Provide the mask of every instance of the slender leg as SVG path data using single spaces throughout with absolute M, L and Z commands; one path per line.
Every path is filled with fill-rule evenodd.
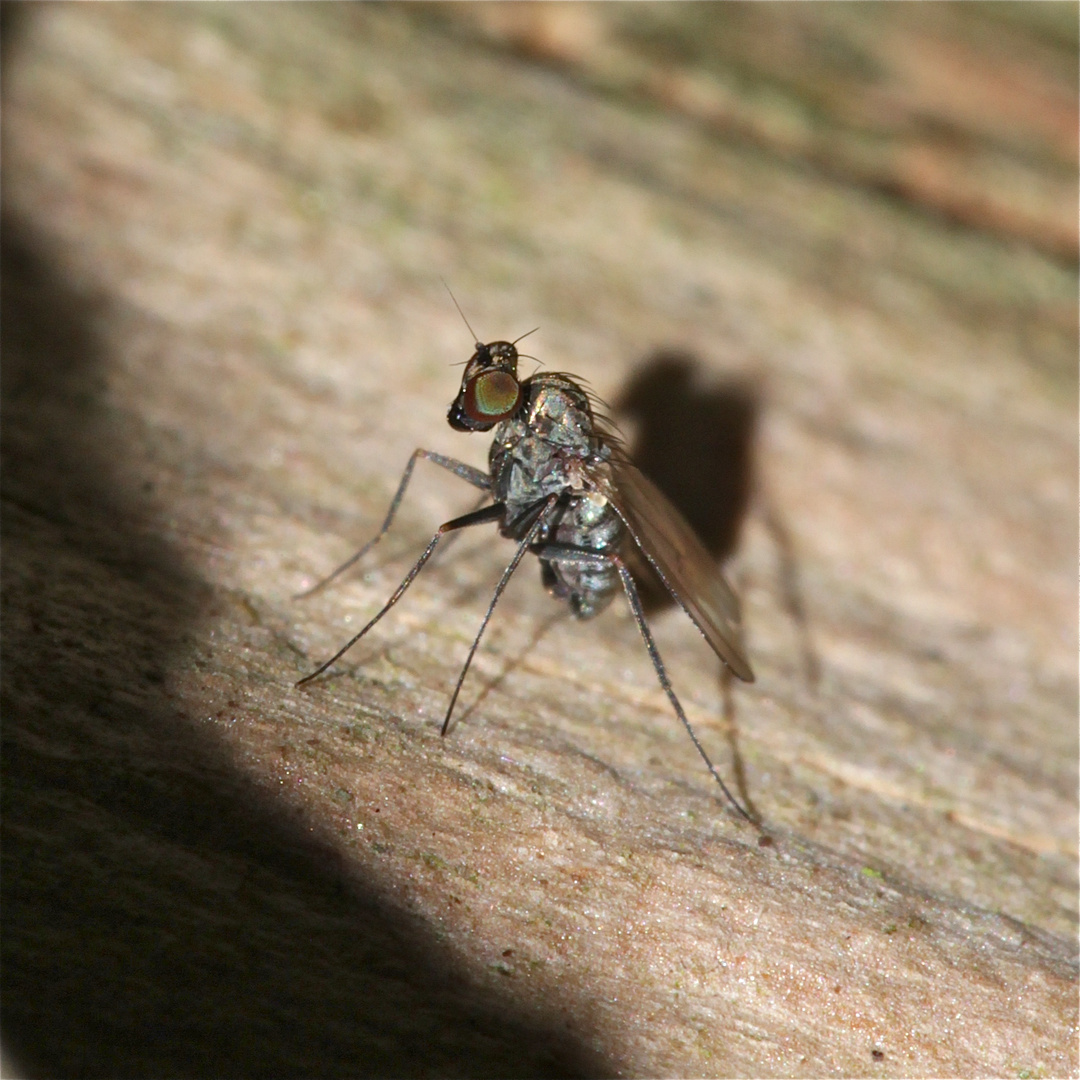
M 296 595 L 294 599 L 305 598 L 317 593 L 351 567 L 376 545 L 389 529 L 402 501 L 417 460 L 421 458 L 429 460 L 453 473 L 462 479 L 486 492 L 490 492 L 490 477 L 485 473 L 460 461 L 419 447 L 412 455 L 406 467 L 385 519 L 378 533 L 353 555 L 330 574 L 308 589 Z
M 543 524 L 546 513 L 558 500 L 558 494 L 549 496 L 542 505 L 534 521 L 522 539 L 512 560 L 504 572 L 494 592 L 483 620 L 477 632 L 452 694 L 441 731 L 441 735 L 446 735 L 454 708 L 464 681 L 483 634 L 498 601 L 533 540 Z
M 376 615 L 333 656 L 308 675 L 296 682 L 295 686 L 299 687 L 311 681 L 328 669 L 369 631 L 390 609 L 401 597 L 409 587 L 432 555 L 443 536 L 451 531 L 489 522 L 501 520 L 505 509 L 504 504 L 498 503 L 442 524 L 423 553 L 395 591 Z
M 550 543 L 535 546 L 533 550 L 540 558 L 591 567 L 614 565 L 618 573 L 633 614 L 660 683 L 679 719 L 685 728 L 699 754 L 726 797 L 739 813 L 752 824 L 758 824 L 731 793 L 699 741 L 673 689 L 664 664 L 647 623 L 635 583 L 625 563 L 620 556 L 611 552 L 599 552 L 564 544 Z
M 446 557 L 446 553 L 462 534 L 462 531 L 455 531 L 447 536 L 446 540 L 442 543 L 433 559 L 435 561 Z M 481 509 L 490 498 L 490 493 L 485 493 L 476 501 L 472 508 L 471 512 Z
M 664 665 L 647 624 L 635 584 L 623 561 L 615 555 L 613 560 L 620 577 L 638 627 L 650 656 L 659 681 L 680 720 L 684 726 L 700 756 L 727 798 L 740 814 L 751 824 L 757 824 L 751 816 L 733 796 L 700 743 L 672 687 Z

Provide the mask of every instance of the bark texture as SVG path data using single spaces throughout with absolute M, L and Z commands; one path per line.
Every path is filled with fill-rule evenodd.
M 1063 1075 L 1077 1075 L 1077 195 L 1077 14 L 1075 5 L 54 5 L 5 11 L 3 151 L 3 1042 L 11 1076 Z M 651 622 L 700 738 L 765 821 L 760 834 L 726 808 L 669 708 L 623 605 L 584 625 L 562 616 L 526 561 L 496 613 L 445 740 L 438 732 L 449 693 L 510 546 L 473 529 L 433 564 L 386 621 L 319 683 L 291 688 L 377 610 L 440 522 L 472 508 L 472 490 L 422 463 L 391 536 L 343 581 L 304 602 L 292 599 L 374 533 L 415 446 L 485 464 L 487 439 L 451 432 L 444 416 L 472 343 L 438 278 L 444 277 L 483 340 L 519 336 L 548 368 L 574 372 L 610 403 L 641 463 L 684 509 L 740 588 L 756 683 L 725 696 L 717 663 L 681 612 L 653 597 Z

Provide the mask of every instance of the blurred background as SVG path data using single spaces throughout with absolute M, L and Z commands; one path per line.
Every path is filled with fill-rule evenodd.
M 3 986 L 4 1075 L 652 1075 L 1074 1073 L 1076 1012 L 1078 11 L 1075 3 L 17 4 L 3 11 Z M 740 589 L 757 682 L 724 707 L 717 666 L 684 618 L 654 598 L 655 632 L 695 726 L 779 838 L 775 863 L 717 807 L 694 751 L 671 717 L 625 611 L 583 627 L 557 623 L 528 563 L 504 599 L 470 679 L 453 739 L 437 739 L 441 710 L 508 550 L 472 535 L 420 581 L 382 634 L 308 695 L 289 690 L 381 603 L 439 522 L 468 509 L 472 492 L 420 475 L 384 555 L 306 605 L 290 600 L 369 538 L 418 444 L 483 466 L 487 444 L 449 431 L 444 414 L 473 343 L 440 278 L 484 341 L 520 335 L 545 367 L 580 375 L 608 405 L 641 463 L 682 508 Z M 897 953 L 874 967 L 823 944 L 870 932 Z M 715 931 L 718 897 L 759 929 Z M 673 852 L 701 858 L 679 878 Z

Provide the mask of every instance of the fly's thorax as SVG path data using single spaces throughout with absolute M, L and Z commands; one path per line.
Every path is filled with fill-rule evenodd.
M 490 459 L 493 493 L 496 499 L 507 504 L 507 520 L 512 520 L 529 507 L 552 494 L 562 494 L 573 490 L 574 474 L 579 471 L 579 462 L 554 445 L 525 432 L 504 440 L 496 439 L 492 445 Z
M 583 389 L 565 376 L 550 374 L 533 376 L 528 385 L 528 402 L 525 421 L 532 435 L 560 447 L 576 450 L 583 454 L 593 450 L 596 439 L 595 425 L 587 395 Z
M 601 446 L 588 397 L 583 389 L 567 377 L 555 374 L 538 374 L 522 383 L 523 406 L 516 415 L 499 424 L 494 433 L 494 442 L 508 448 L 529 437 L 583 458 L 595 455 Z
M 496 498 L 508 504 L 508 519 L 512 520 L 524 509 L 552 494 L 580 495 L 591 492 L 603 495 L 610 490 L 610 452 L 596 432 L 588 397 L 579 386 L 562 376 L 546 374 L 536 376 L 526 384 L 526 405 L 517 416 L 500 424 L 496 430 L 489 456 L 489 464 Z

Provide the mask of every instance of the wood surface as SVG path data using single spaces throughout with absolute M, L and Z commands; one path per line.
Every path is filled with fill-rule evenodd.
M 7 1076 L 1075 1076 L 1077 1072 L 1077 9 L 1075 5 L 46 5 L 3 12 L 3 713 L 2 1034 Z M 459 669 L 511 545 L 473 529 L 428 568 L 387 620 L 319 683 L 292 688 L 379 608 L 440 522 L 473 507 L 474 491 L 422 463 L 391 535 L 352 574 L 307 601 L 292 599 L 372 536 L 417 445 L 484 466 L 488 440 L 450 431 L 444 415 L 473 342 L 439 280 L 443 277 L 484 340 L 519 336 L 545 367 L 577 373 L 611 406 L 643 465 L 685 510 L 740 589 L 756 683 L 724 692 L 717 662 L 681 612 L 653 598 L 651 624 L 701 740 L 764 822 L 755 830 L 726 806 L 668 707 L 624 604 L 585 624 L 564 616 L 527 559 L 496 612 L 446 739 L 438 729 Z

